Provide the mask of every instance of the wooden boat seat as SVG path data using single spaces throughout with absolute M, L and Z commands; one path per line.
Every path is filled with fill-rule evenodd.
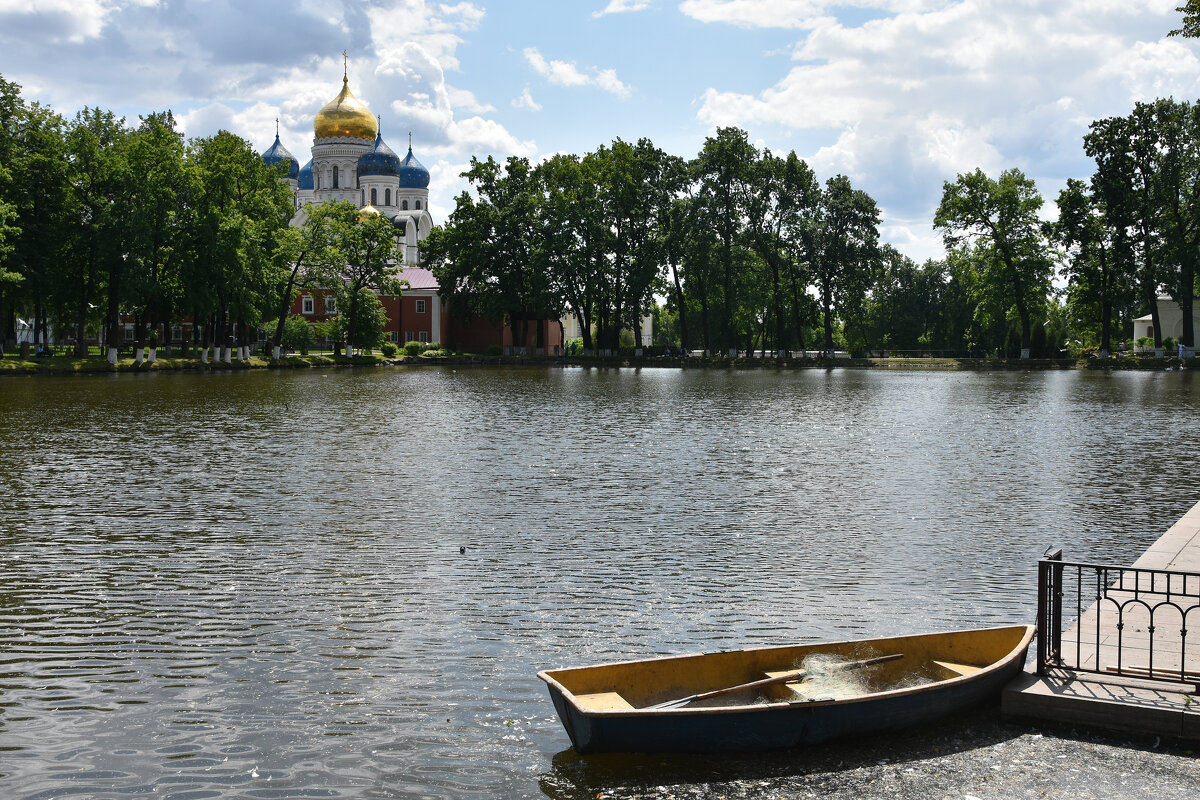
M 956 677 L 970 675 L 980 671 L 984 667 L 938 660 L 932 662 L 937 666 L 954 674 L 949 677 Z
M 633 706 L 619 693 L 610 691 L 576 695 L 577 702 L 587 710 L 596 711 L 615 711 L 634 710 Z
M 786 701 L 791 700 L 802 695 L 802 681 L 792 681 L 777 686 L 767 687 L 764 691 L 770 699 Z M 762 674 L 764 678 L 775 678 L 794 671 L 794 669 L 786 669 L 788 670 L 766 671 Z

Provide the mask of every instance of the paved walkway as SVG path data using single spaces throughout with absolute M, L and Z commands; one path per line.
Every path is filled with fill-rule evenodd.
M 1092 669 L 1110 669 L 1119 664 L 1122 670 L 1193 675 L 1195 687 L 1200 687 L 1200 610 L 1193 611 L 1182 627 L 1180 617 L 1172 608 L 1156 611 L 1157 627 L 1151 626 L 1149 609 L 1180 594 L 1192 595 L 1181 603 L 1194 604 L 1200 591 L 1200 504 L 1196 505 L 1133 564 L 1137 569 L 1192 573 L 1189 577 L 1153 575 L 1153 584 L 1144 572 L 1137 583 L 1130 572 L 1123 577 L 1129 582 L 1111 583 L 1102 600 L 1082 611 L 1076 624 L 1063 633 L 1061 647 L 1065 660 Z M 1192 686 L 1144 680 L 1123 676 L 1051 670 L 1047 676 L 1034 675 L 1035 663 L 1005 690 L 1001 710 L 1006 717 L 1038 719 L 1200 741 L 1200 694 Z M 1067 607 L 1075 595 L 1073 570 L 1065 568 L 1064 617 L 1073 614 Z M 1123 629 L 1118 628 L 1117 604 L 1122 604 Z M 1180 627 L 1188 628 L 1189 635 L 1180 639 Z

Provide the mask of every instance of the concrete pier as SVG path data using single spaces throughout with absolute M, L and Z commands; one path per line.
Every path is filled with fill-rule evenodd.
M 1034 674 L 1036 664 L 1028 665 L 1026 672 L 1006 688 L 1001 702 L 1004 717 L 1043 720 L 1130 733 L 1139 733 L 1189 740 L 1200 740 L 1200 695 L 1190 686 L 1113 675 L 1052 670 L 1045 677 Z M 1134 568 L 1200 573 L 1200 504 L 1196 505 L 1132 564 Z M 1086 609 L 1072 628 L 1062 633 L 1062 652 L 1075 652 L 1076 643 L 1083 637 L 1083 667 L 1104 669 L 1117 662 L 1117 614 L 1097 603 Z M 1200 612 L 1193 612 L 1187 621 L 1190 628 L 1183 653 L 1155 651 L 1154 669 L 1200 674 Z M 1125 616 L 1121 653 L 1123 666 L 1150 664 L 1148 616 L 1136 609 Z M 1188 582 L 1192 592 L 1200 583 L 1200 574 Z

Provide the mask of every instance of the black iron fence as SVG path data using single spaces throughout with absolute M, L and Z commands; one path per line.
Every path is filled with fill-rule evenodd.
M 1190 684 L 1200 693 L 1200 642 L 1189 640 L 1189 625 L 1200 623 L 1200 573 L 1179 572 L 1108 565 L 1064 562 L 1061 549 L 1039 560 L 1037 672 L 1044 674 L 1051 668 Z

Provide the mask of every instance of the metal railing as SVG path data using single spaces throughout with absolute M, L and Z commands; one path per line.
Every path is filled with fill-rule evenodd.
M 1188 641 L 1188 625 L 1200 621 L 1200 573 L 1170 571 L 1108 565 L 1065 562 L 1059 549 L 1039 560 L 1037 673 L 1044 675 L 1051 668 L 1189 684 L 1200 694 L 1200 643 Z

